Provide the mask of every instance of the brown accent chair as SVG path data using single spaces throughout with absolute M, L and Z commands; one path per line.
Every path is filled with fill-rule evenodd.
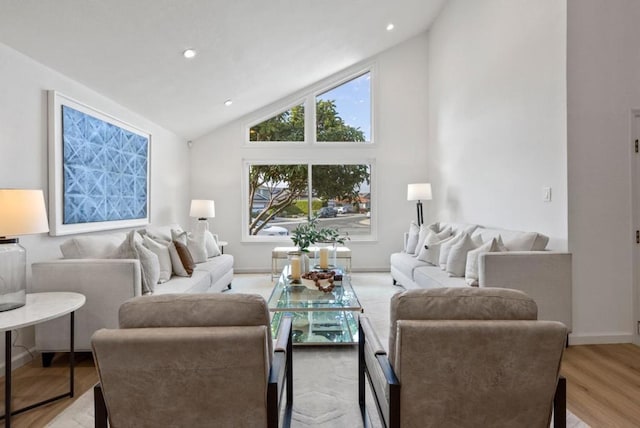
M 365 427 L 368 421 L 365 399 L 365 377 L 368 378 L 381 421 L 387 427 L 533 427 L 548 428 L 554 411 L 554 427 L 564 427 L 566 423 L 566 384 L 559 372 L 568 329 L 562 323 L 553 321 L 537 321 L 537 304 L 521 291 L 498 288 L 441 288 L 412 290 L 397 294 L 391 299 L 389 353 L 385 351 L 365 315 L 360 317 L 359 370 L 359 403 Z
M 94 390 L 96 427 L 107 427 L 107 418 L 111 428 L 130 427 L 278 427 L 280 408 L 286 382 L 286 406 L 282 425 L 290 426 L 292 404 L 292 363 L 291 320 L 288 316 L 281 323 L 276 344 L 272 342 L 268 307 L 262 296 L 247 294 L 175 294 L 137 297 L 126 301 L 119 309 L 119 329 L 100 329 L 92 337 L 92 347 L 100 382 Z

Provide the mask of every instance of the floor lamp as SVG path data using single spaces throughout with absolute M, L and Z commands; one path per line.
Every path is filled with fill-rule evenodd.
M 424 223 L 423 217 L 423 213 L 422 200 L 431 200 L 432 198 L 431 183 L 414 183 L 408 184 L 407 195 L 407 201 L 417 201 L 417 222 L 418 226 Z

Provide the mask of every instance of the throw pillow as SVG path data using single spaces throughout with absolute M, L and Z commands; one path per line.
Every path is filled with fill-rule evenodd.
M 419 228 L 416 223 L 412 221 L 410 225 L 408 236 L 406 244 L 405 251 L 408 254 L 414 254 L 416 247 L 418 243 L 419 235 Z
M 468 252 L 467 256 L 465 272 L 465 280 L 468 286 L 478 286 L 479 271 L 478 268 L 478 261 L 480 254 L 490 252 L 499 252 L 501 247 L 503 247 L 501 237 L 498 235 L 497 239 L 495 238 L 483 244 L 477 248 Z
M 433 233 L 429 233 L 426 238 L 424 244 L 420 250 L 419 254 L 417 258 L 419 260 L 424 261 L 433 265 L 438 265 L 439 261 L 440 249 L 442 245 L 452 239 L 454 238 L 451 236 L 441 239 L 439 238 L 438 234 Z
M 206 249 L 204 233 L 199 234 L 199 236 L 195 236 L 194 234 L 190 234 L 180 229 L 173 229 L 171 231 L 173 240 L 181 243 L 189 249 L 192 258 L 195 263 L 201 263 L 207 261 L 207 249 Z
M 447 259 L 451 248 L 454 245 L 463 238 L 464 234 L 461 233 L 454 235 L 451 239 L 441 244 L 440 251 L 438 262 L 442 270 L 446 270 Z
M 466 267 L 467 253 L 479 246 L 474 241 L 468 233 L 465 233 L 459 241 L 451 247 L 447 259 L 446 271 L 448 272 L 450 276 L 459 277 L 464 276 Z
M 169 242 L 151 239 L 148 235 L 143 235 L 143 245 L 158 256 L 160 273 L 158 282 L 163 283 L 169 280 L 172 274 L 172 263 L 169 251 Z
M 174 244 L 182 264 L 188 276 L 192 275 L 195 268 L 195 264 L 192 257 L 190 252 L 187 246 L 178 241 L 173 241 Z
M 208 258 L 216 257 L 221 255 L 221 251 L 216 240 L 213 235 L 209 230 L 205 230 L 205 245 Z
M 424 224 L 420 226 L 417 245 L 414 252 L 414 256 L 417 257 L 424 246 L 428 234 L 433 233 L 439 235 L 439 237 L 441 233 L 442 238 L 449 236 L 450 232 L 443 230 L 442 232 L 438 232 L 438 223 L 433 223 L 429 225 Z
M 178 276 L 184 277 L 188 277 L 189 275 L 183 265 L 181 260 L 174 242 L 173 241 L 169 243 L 168 247 L 171 260 L 173 273 Z
M 511 251 L 540 251 L 545 249 L 549 239 L 547 236 L 534 232 L 523 232 L 523 233 L 504 241 L 504 245 Z
M 142 275 L 141 276 L 142 290 L 143 294 L 148 294 L 154 291 L 155 284 L 158 283 L 160 275 L 160 266 L 158 256 L 139 242 L 134 242 L 134 249 L 140 262 Z

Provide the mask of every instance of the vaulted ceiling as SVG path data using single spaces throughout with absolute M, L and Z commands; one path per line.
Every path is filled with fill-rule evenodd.
M 427 30 L 446 0 L 100 0 L 0 0 L 0 42 L 81 83 L 187 139 L 193 139 L 243 115 L 266 105 Z M 193 59 L 185 59 L 182 54 L 186 48 L 194 48 L 198 53 Z M 395 24 L 392 31 L 385 30 L 389 23 Z M 233 105 L 224 106 L 226 99 L 232 99 Z

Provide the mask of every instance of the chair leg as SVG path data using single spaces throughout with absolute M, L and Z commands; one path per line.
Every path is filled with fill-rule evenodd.
M 555 428 L 566 428 L 566 378 L 560 376 L 558 380 L 556 391 L 554 398 L 554 419 L 553 424 Z
M 108 418 L 106 406 L 100 383 L 94 386 L 94 410 L 95 428 L 108 428 Z
M 366 422 L 365 381 L 365 363 L 364 359 L 365 341 L 366 340 L 364 332 L 360 324 L 359 323 L 358 329 L 359 327 L 358 362 L 358 389 L 359 405 L 363 423 L 366 427 Z

